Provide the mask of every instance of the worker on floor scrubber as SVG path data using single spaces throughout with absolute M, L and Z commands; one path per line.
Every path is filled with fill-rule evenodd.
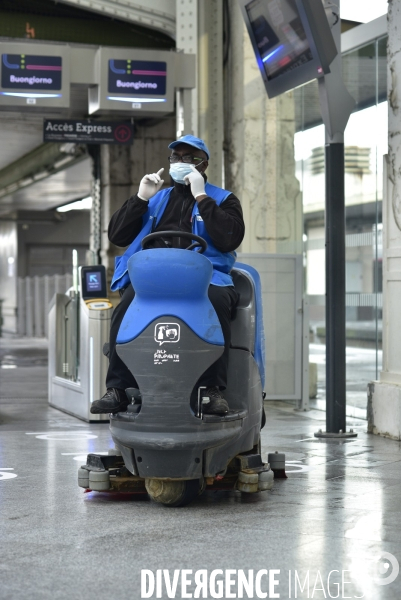
M 161 177 L 163 170 L 143 176 L 137 194 L 128 199 L 112 216 L 108 231 L 110 242 L 121 247 L 129 246 L 123 256 L 117 258 L 115 271 L 111 287 L 113 291 L 119 290 L 121 300 L 114 312 L 111 323 L 109 351 L 109 367 L 106 380 L 107 391 L 102 398 L 93 402 L 91 408 L 91 414 L 116 413 L 126 410 L 130 401 L 124 391 L 128 388 L 139 388 L 137 382 L 116 352 L 116 340 L 118 331 L 125 314 L 135 295 L 129 276 L 127 265 L 129 258 L 141 249 L 141 240 L 151 232 L 172 231 L 192 233 L 206 239 L 208 249 L 203 253 L 212 263 L 213 273 L 208 292 L 209 298 L 219 318 L 224 338 L 224 351 L 221 357 L 205 371 L 197 385 L 203 386 L 202 397 L 203 413 L 225 415 L 230 409 L 222 393 L 227 385 L 227 374 L 231 332 L 231 317 L 238 299 L 230 272 L 235 262 L 235 249 L 241 244 L 245 229 L 240 202 L 233 193 L 208 183 L 205 173 L 211 155 L 204 141 L 190 134 L 170 143 L 170 174 L 175 186 L 161 190 L 164 181 Z M 164 248 L 168 247 L 186 249 L 192 242 L 182 237 L 159 237 L 147 244 L 147 248 Z

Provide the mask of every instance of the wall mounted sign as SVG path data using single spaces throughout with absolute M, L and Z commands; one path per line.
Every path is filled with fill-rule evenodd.
M 239 0 L 243 16 L 268 96 L 272 98 L 298 86 L 321 77 L 330 72 L 330 65 L 338 52 L 327 19 L 323 3 L 310 0 Z
M 165 95 L 166 91 L 166 85 L 167 67 L 166 62 L 161 62 L 126 60 L 116 60 L 110 59 L 108 73 L 108 91 L 110 94 L 115 93 L 119 94 L 127 92 L 142 96 L 147 95 Z
M 62 58 L 54 56 L 42 56 L 19 54 L 2 54 L 2 63 L 1 84 L 3 89 L 14 89 L 47 90 L 55 91 L 61 90 L 62 84 Z
M 69 107 L 70 97 L 70 54 L 68 45 L 53 45 L 6 42 L 0 42 L 0 105 L 6 105 L 16 107 L 22 106 L 62 108 Z
M 43 142 L 65 142 L 78 143 L 101 144 L 112 144 L 129 145 L 133 143 L 134 135 L 134 128 L 132 122 L 126 122 L 87 120 L 77 120 L 45 119 L 43 126 Z
M 137 49 L 125 49 L 100 47 L 96 55 L 96 75 L 98 84 L 89 87 L 89 113 L 91 114 L 113 110 L 144 115 L 157 113 L 162 114 L 167 114 L 174 111 L 175 65 L 175 56 L 173 52 Z
M 192 89 L 196 87 L 196 56 L 177 52 L 132 48 L 80 46 L 58 43 L 36 43 L 31 40 L 17 42 L 0 40 L 0 107 L 5 106 L 12 110 L 26 109 L 29 113 L 44 108 L 51 108 L 53 112 L 43 111 L 46 115 L 63 115 L 63 111 L 58 109 L 70 108 L 70 90 L 72 83 L 88 90 L 88 107 L 83 114 L 81 105 L 77 114 L 94 115 L 108 119 L 117 113 L 126 118 L 173 114 L 175 109 L 175 90 Z M 78 101 L 74 93 L 74 105 Z

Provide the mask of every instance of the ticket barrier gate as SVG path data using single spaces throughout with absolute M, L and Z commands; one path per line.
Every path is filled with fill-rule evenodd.
M 55 294 L 49 306 L 49 373 L 48 378 L 49 404 L 54 407 L 88 422 L 109 421 L 108 415 L 91 415 L 90 410 L 91 402 L 104 395 L 108 360 L 102 353 L 103 346 L 109 339 L 110 322 L 113 309 L 111 302 L 107 298 L 105 268 L 101 265 L 79 267 L 79 279 L 80 285 L 70 289 L 64 294 Z

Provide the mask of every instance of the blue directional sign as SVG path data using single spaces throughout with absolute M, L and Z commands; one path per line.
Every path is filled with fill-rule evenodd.
M 99 272 L 87 272 L 86 275 L 86 283 L 87 291 L 90 292 L 94 292 L 101 291 L 101 273 Z

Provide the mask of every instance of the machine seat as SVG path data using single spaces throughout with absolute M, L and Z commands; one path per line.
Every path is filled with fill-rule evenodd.
M 231 324 L 231 347 L 247 350 L 253 354 L 255 350 L 255 326 L 256 320 L 255 295 L 253 283 L 251 278 L 246 272 L 233 269 L 231 273 L 235 288 L 239 295 L 239 300 L 234 318 Z

